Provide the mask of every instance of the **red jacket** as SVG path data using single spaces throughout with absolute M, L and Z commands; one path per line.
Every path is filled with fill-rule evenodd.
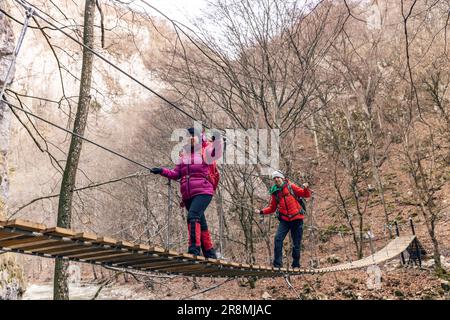
M 292 221 L 304 218 L 304 215 L 299 213 L 301 209 L 301 207 L 299 203 L 294 196 L 291 195 L 287 186 L 289 183 L 293 191 L 296 196 L 299 197 L 307 198 L 311 196 L 311 191 L 307 188 L 303 189 L 286 179 L 281 191 L 275 191 L 271 196 L 271 200 L 267 208 L 262 209 L 262 214 L 271 214 L 278 210 L 280 214 L 281 219 L 288 221 Z M 276 193 L 279 193 L 279 203 L 277 206 L 277 198 Z

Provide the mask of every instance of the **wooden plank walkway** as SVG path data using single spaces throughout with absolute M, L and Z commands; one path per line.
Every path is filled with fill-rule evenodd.
M 374 264 L 378 264 L 399 256 L 402 252 L 406 250 L 409 245 L 415 238 L 415 236 L 402 236 L 396 238 L 392 240 L 383 248 L 379 251 L 375 252 L 374 254 L 358 260 L 334 266 L 325 268 L 317 269 L 317 271 L 326 272 L 331 272 L 347 270 L 360 268 L 367 267 Z
M 42 224 L 24 220 L 0 221 L 0 246 L 2 250 L 51 258 L 59 258 L 81 262 L 135 270 L 203 277 L 243 277 L 247 276 L 268 277 L 333 272 L 360 268 L 386 261 L 395 257 L 405 250 L 414 239 L 414 236 L 405 236 L 394 239 L 384 248 L 374 254 L 363 259 L 335 266 L 317 269 L 298 269 L 276 268 L 265 266 L 244 264 L 215 259 L 209 259 L 199 256 L 167 250 L 161 247 L 136 244 L 90 233 L 81 232 L 57 227 L 49 228 Z

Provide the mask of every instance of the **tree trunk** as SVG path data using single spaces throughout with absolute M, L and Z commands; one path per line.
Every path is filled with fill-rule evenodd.
M 2 276 L 0 279 L 0 300 L 14 300 L 20 298 L 25 289 L 25 284 L 22 266 L 17 262 L 14 254 L 8 253 L 0 255 L 0 273 Z M 8 169 L 8 156 L 10 137 L 10 121 L 11 113 L 7 105 L 0 102 L 0 219 L 5 219 L 5 214 L 7 210 L 7 203 L 9 190 Z M 6 81 L 6 76 L 14 51 L 14 35 L 10 24 L 6 16 L 0 13 L 0 89 Z M 7 9 L 5 2 L 0 2 L 0 6 L 3 10 Z M 12 75 L 10 76 L 8 85 L 11 83 Z
M 314 116 L 313 114 L 311 117 L 311 128 L 313 133 L 315 146 L 316 148 L 317 162 L 319 165 L 320 161 L 320 150 L 317 133 L 315 125 Z
M 389 214 L 384 194 L 384 189 L 383 182 L 381 177 L 380 172 L 376 151 L 374 140 L 373 127 L 373 123 L 372 114 L 370 110 L 369 106 L 365 106 L 364 109 L 366 116 L 366 134 L 369 144 L 369 151 L 372 168 L 373 175 L 377 184 L 377 188 L 383 208 L 384 216 L 386 225 L 389 225 Z M 392 240 L 393 236 L 391 229 L 388 228 L 389 236 Z
M 433 246 L 433 256 L 435 263 L 435 269 L 439 271 L 440 271 L 443 269 L 441 260 L 440 256 L 439 244 L 437 240 L 435 232 L 435 227 L 433 222 L 429 231 Z
M 72 136 L 69 151 L 61 185 L 58 210 L 57 227 L 71 228 L 71 217 L 73 193 L 75 186 L 77 169 L 82 147 L 82 140 L 76 136 Z M 89 109 L 92 71 L 93 55 L 89 50 L 83 48 L 83 56 L 81 76 L 78 105 L 74 125 L 73 131 L 80 135 L 84 135 Z M 69 300 L 69 295 L 67 281 L 68 273 L 67 275 L 68 262 L 61 259 L 56 259 L 55 263 L 54 284 L 54 300 Z M 95 0 L 86 0 L 85 3 L 83 43 L 88 47 L 92 48 L 94 39 L 94 30 Z

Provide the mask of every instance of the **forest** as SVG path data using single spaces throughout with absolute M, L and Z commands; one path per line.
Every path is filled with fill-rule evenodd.
M 301 273 L 287 277 L 213 277 L 131 269 L 9 252 L 6 237 L 0 232 L 0 299 L 147 299 L 240 300 L 327 299 L 449 300 L 450 256 L 450 0 L 205 0 L 205 8 L 187 23 L 178 20 L 150 0 L 0 0 L 0 221 L 28 220 L 35 223 L 108 237 L 136 245 L 156 246 L 176 252 L 197 254 L 190 250 L 200 224 L 191 224 L 194 201 L 187 202 L 183 189 L 184 174 L 171 178 L 168 168 L 174 170 L 179 153 L 176 145 L 188 128 L 202 128 L 200 139 L 216 144 L 215 132 L 219 134 L 223 159 L 214 164 L 220 178 L 204 214 L 215 253 L 211 257 L 230 263 L 272 267 L 281 220 L 274 214 L 257 214 L 277 198 L 269 193 L 274 187 L 274 170 L 305 191 L 306 211 L 302 219 L 303 237 L 299 248 L 301 268 L 318 269 L 358 261 L 379 252 L 398 236 L 416 236 L 404 253 L 365 268 L 323 273 Z M 283 267 L 295 266 L 295 233 L 284 238 Z

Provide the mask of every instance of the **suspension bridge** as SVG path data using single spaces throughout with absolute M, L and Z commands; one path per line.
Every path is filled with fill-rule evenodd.
M 399 236 L 391 241 L 382 249 L 362 259 L 324 268 L 311 269 L 291 269 L 231 262 L 219 259 L 211 259 L 170 250 L 161 247 L 118 240 L 105 236 L 56 227 L 49 228 L 42 224 L 24 220 L 15 219 L 4 221 L 0 220 L 0 249 L 5 251 L 51 258 L 60 258 L 66 260 L 135 270 L 203 277 L 240 277 L 244 276 L 265 277 L 273 277 L 334 272 L 361 268 L 387 261 L 401 255 L 416 239 L 414 235 L 408 236 Z M 198 120 L 196 118 L 131 75 L 94 50 L 88 47 L 44 17 L 42 11 L 23 0 L 16 0 L 27 12 L 23 23 L 18 22 L 23 26 L 14 54 L 3 85 L 0 91 L 0 102 L 4 103 L 11 108 L 22 112 L 79 138 L 121 158 L 145 169 L 149 170 L 150 166 L 139 162 L 84 137 L 63 127 L 49 121 L 6 100 L 6 87 L 12 74 L 12 70 L 23 42 L 31 18 L 36 17 L 45 22 L 55 30 L 60 32 L 85 49 L 90 51 L 97 57 L 110 65 L 122 74 L 135 82 L 181 113 L 194 120 Z M 0 10 L 4 14 L 11 18 L 6 12 Z M 171 201 L 169 192 L 169 205 Z
M 381 263 L 396 257 L 403 253 L 415 239 L 415 235 L 407 236 L 400 236 L 390 241 L 385 247 L 371 255 L 359 260 L 324 268 L 314 269 L 306 269 L 276 268 L 268 266 L 246 264 L 206 258 L 185 253 L 181 253 L 160 247 L 134 243 L 118 240 L 105 236 L 56 227 L 48 228 L 43 224 L 17 219 L 8 221 L 0 221 L 0 248 L 5 251 L 32 255 L 49 258 L 60 258 L 66 260 L 134 270 L 202 277 L 244 277 L 248 276 L 261 277 L 269 277 L 292 276 L 304 274 L 313 274 L 342 271 L 361 268 Z

